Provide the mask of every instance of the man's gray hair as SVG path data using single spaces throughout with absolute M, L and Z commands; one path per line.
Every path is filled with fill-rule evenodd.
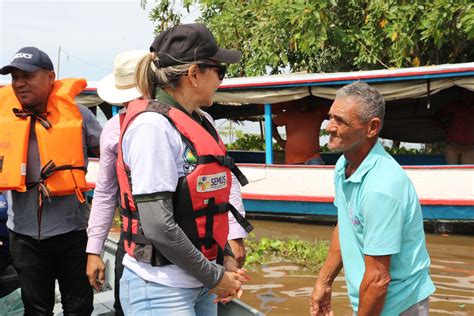
M 383 123 L 385 112 L 385 102 L 383 96 L 374 88 L 370 86 L 365 82 L 357 81 L 342 87 L 338 90 L 336 94 L 336 98 L 340 98 L 351 97 L 355 98 L 358 105 L 358 111 L 359 117 L 363 122 L 367 122 L 375 117 L 380 118 L 381 122 Z

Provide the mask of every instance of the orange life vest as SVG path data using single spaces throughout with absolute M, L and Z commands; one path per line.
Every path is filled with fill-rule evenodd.
M 15 190 L 23 192 L 37 183 L 42 196 L 61 196 L 75 193 L 80 201 L 85 202 L 81 191 L 88 190 L 85 174 L 82 134 L 82 116 L 74 100 L 76 96 L 88 85 L 84 79 L 64 79 L 56 81 L 50 94 L 48 100 L 46 113 L 38 115 L 23 109 L 15 94 L 11 85 L 5 86 L 0 91 L 0 190 Z M 29 136 L 32 116 L 36 119 L 35 128 L 41 164 L 41 175 L 37 182 L 31 183 L 26 183 L 26 170 Z

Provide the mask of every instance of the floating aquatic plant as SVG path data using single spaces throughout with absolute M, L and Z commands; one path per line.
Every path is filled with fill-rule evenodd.
M 280 259 L 287 260 L 302 266 L 306 269 L 313 272 L 319 270 L 327 256 L 329 247 L 329 241 L 317 240 L 311 242 L 297 238 L 271 239 L 263 237 L 258 240 L 251 234 L 245 241 L 247 252 L 246 265 L 250 266 L 267 262 L 270 260 Z

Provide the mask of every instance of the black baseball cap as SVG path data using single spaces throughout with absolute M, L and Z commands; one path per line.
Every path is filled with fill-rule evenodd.
M 160 33 L 154 40 L 149 50 L 156 53 L 159 59 L 155 64 L 159 68 L 160 68 L 208 59 L 223 63 L 235 63 L 239 62 L 242 54 L 238 51 L 220 48 L 212 34 L 206 26 L 198 23 L 192 24 L 183 24 L 169 28 Z
M 47 54 L 41 50 L 35 47 L 24 47 L 19 50 L 13 57 L 10 64 L 1 68 L 0 73 L 4 75 L 11 73 L 13 68 L 16 68 L 26 72 L 33 72 L 39 70 L 39 69 L 54 70 L 53 64 L 51 60 Z

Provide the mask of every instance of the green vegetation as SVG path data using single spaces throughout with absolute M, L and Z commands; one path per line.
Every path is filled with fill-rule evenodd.
M 236 139 L 236 141 L 226 146 L 228 150 L 238 150 L 259 151 L 263 151 L 265 146 L 265 144 L 260 135 L 254 134 L 252 134 L 242 133 L 241 136 Z
M 162 0 L 155 3 L 147 1 L 153 7 L 149 17 L 155 24 L 155 34 L 166 28 L 180 23 L 183 14 L 177 6 L 180 2 L 189 12 L 199 7 L 201 14 L 200 22 L 207 24 L 222 47 L 241 50 L 243 54 L 242 62 L 229 68 L 232 76 L 249 76 L 301 71 L 322 72 L 349 71 L 419 66 L 437 64 L 468 62 L 474 60 L 474 3 L 470 0 L 312 0 L 274 1 L 254 0 L 250 1 L 234 0 Z M 146 5 L 147 0 L 141 0 L 142 7 Z
M 316 240 L 315 242 L 310 242 L 294 238 L 280 239 L 270 239 L 264 237 L 257 241 L 254 235 L 249 236 L 251 237 L 245 239 L 245 244 L 248 252 L 247 253 L 246 265 L 253 265 L 271 260 L 280 259 L 288 260 L 292 262 L 300 265 L 312 272 L 319 270 L 327 256 L 329 248 L 329 242 Z
M 424 149 L 419 149 L 399 147 L 392 147 L 384 146 L 385 150 L 391 154 L 392 155 L 413 155 L 426 154 L 431 155 L 444 154 L 445 150 L 445 145 L 444 141 L 439 143 L 432 143 L 426 144 L 426 145 Z
M 226 146 L 228 150 L 237 150 L 260 151 L 265 151 L 265 143 L 263 139 L 259 135 L 255 134 L 250 134 L 244 133 L 240 131 L 236 131 L 235 135 L 237 138 L 234 142 Z M 386 151 L 393 155 L 399 155 L 403 154 L 408 155 L 431 154 L 444 154 L 444 150 L 445 142 L 428 144 L 427 144 L 424 149 L 419 149 L 400 147 L 391 147 L 385 146 Z M 320 153 L 331 153 L 326 144 L 320 146 Z M 273 149 L 279 151 L 284 150 L 277 144 L 273 142 Z M 327 135 L 327 131 L 326 133 L 323 129 L 320 134 L 320 136 Z
M 236 135 L 238 138 L 232 143 L 226 145 L 227 150 L 238 150 L 259 151 L 265 151 L 265 142 L 260 135 L 244 133 L 240 131 L 237 131 Z M 277 143 L 273 142 L 273 150 L 284 150 Z

